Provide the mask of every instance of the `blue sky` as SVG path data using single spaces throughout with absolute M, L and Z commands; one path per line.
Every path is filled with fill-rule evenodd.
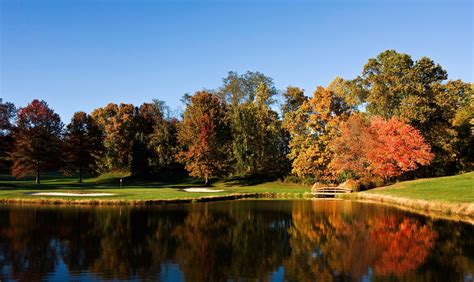
M 0 0 L 0 97 L 22 107 L 35 98 L 44 99 L 67 123 L 75 110 L 91 111 L 110 102 L 140 104 L 155 98 L 166 101 L 171 108 L 179 108 L 181 95 L 199 90 L 217 88 L 228 71 L 260 71 L 273 78 L 278 88 L 283 89 L 289 85 L 303 87 L 309 96 L 318 85 L 326 85 L 337 76 L 349 79 L 359 75 L 368 59 L 387 49 L 391 49 L 410 54 L 415 59 L 426 55 L 447 69 L 450 78 L 473 82 L 473 1 L 448 0 L 444 1 L 262 1 L 166 1 L 58 0 L 54 1 L 16 0 Z

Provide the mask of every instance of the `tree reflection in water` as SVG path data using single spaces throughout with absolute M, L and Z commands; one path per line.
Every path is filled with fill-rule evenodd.
M 297 280 L 330 281 L 338 277 L 354 280 L 360 280 L 369 273 L 370 268 L 373 276 L 400 275 L 416 268 L 424 262 L 434 244 L 436 233 L 432 228 L 431 224 L 421 224 L 418 220 L 384 213 L 356 212 L 349 210 L 341 210 L 338 202 L 315 202 L 310 206 L 297 204 L 293 207 L 292 220 L 293 224 L 290 230 L 292 254 L 284 263 L 290 277 Z
M 230 202 L 149 208 L 32 208 L 14 206 L 0 207 L 0 279 L 13 279 L 28 281 L 67 275 L 63 279 L 86 277 L 97 279 L 148 279 L 165 278 L 192 281 L 212 281 L 248 279 L 270 280 L 275 272 L 283 268 L 284 279 L 292 281 L 316 281 L 378 279 L 392 278 L 405 280 L 463 280 L 465 275 L 473 275 L 474 255 L 473 227 L 462 223 L 432 220 L 383 206 L 337 201 L 239 201 Z M 177 264 L 180 275 L 162 270 Z M 64 264 L 67 268 L 67 274 L 61 274 L 59 267 Z

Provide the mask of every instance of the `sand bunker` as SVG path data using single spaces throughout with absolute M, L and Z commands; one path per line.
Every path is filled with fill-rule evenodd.
M 211 193 L 222 192 L 225 190 L 214 190 L 207 188 L 187 188 L 182 190 L 185 190 L 183 191 L 190 192 L 198 192 Z
M 30 195 L 37 196 L 58 196 L 77 197 L 94 197 L 111 196 L 115 194 L 107 193 L 79 193 L 59 192 L 39 192 L 37 193 L 33 193 Z

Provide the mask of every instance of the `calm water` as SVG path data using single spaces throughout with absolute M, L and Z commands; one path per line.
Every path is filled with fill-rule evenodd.
M 340 201 L 268 201 L 246 200 L 238 201 L 145 208 L 64 207 L 60 208 L 0 206 L 0 280 L 18 280 L 29 281 L 43 279 L 59 281 L 76 280 L 122 280 L 203 281 L 254 280 L 267 281 L 344 281 L 348 280 L 377 281 L 472 281 L 474 274 L 474 227 L 466 224 L 441 220 L 434 220 L 384 206 Z

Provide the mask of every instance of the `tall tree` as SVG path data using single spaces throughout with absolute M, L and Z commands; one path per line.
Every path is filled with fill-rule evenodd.
M 273 175 L 282 174 L 285 170 L 287 160 L 285 156 L 286 148 L 286 144 L 288 139 L 281 127 L 281 123 L 276 112 L 271 108 L 275 101 L 274 98 L 277 92 L 272 79 L 258 72 L 250 72 L 240 75 L 234 72 L 230 72 L 228 76 L 224 79 L 224 84 L 217 92 L 219 96 L 229 105 L 230 111 L 230 123 L 232 130 L 232 145 L 233 159 L 235 162 L 234 173 L 242 175 L 250 175 L 263 174 Z
M 59 156 L 60 138 L 63 125 L 58 114 L 54 113 L 53 109 L 50 109 L 45 101 L 34 100 L 25 107 L 19 109 L 17 116 L 16 126 L 14 130 L 14 149 L 11 155 L 13 162 L 12 173 L 15 177 L 36 176 L 36 183 L 40 184 L 40 172 L 48 170 L 52 168 L 57 168 L 59 163 L 58 156 Z
M 13 137 L 12 133 L 13 127 L 13 119 L 16 113 L 16 109 L 13 103 L 5 102 L 0 98 L 0 170 L 10 171 L 12 164 L 10 158 L 8 157 L 13 148 Z
M 154 110 L 157 114 L 154 120 L 153 130 L 149 136 L 148 146 L 152 153 L 151 166 L 154 171 L 158 172 L 164 169 L 171 169 L 176 168 L 176 159 L 175 157 L 179 150 L 178 145 L 177 136 L 178 120 L 170 115 L 169 109 L 164 102 L 158 100 L 154 100 L 153 103 Z
M 223 86 L 216 93 L 228 104 L 234 106 L 247 102 L 251 102 L 255 100 L 255 96 L 258 88 L 261 82 L 269 88 L 270 99 L 277 94 L 277 90 L 274 86 L 273 79 L 259 72 L 252 72 L 248 71 L 244 74 L 240 75 L 236 72 L 229 72 L 227 77 L 223 79 Z M 268 100 L 269 103 L 272 100 Z
M 358 91 L 360 99 L 366 106 L 368 113 L 372 115 L 379 115 L 385 118 L 397 117 L 418 129 L 432 148 L 436 156 L 432 164 L 427 170 L 432 174 L 445 174 L 468 168 L 469 161 L 462 155 L 469 150 L 470 142 L 459 142 L 460 138 L 466 140 L 464 136 L 465 126 L 458 126 L 455 117 L 461 108 L 467 109 L 471 95 L 470 85 L 461 81 L 446 81 L 447 73 L 439 64 L 435 64 L 431 59 L 424 57 L 414 62 L 409 55 L 400 53 L 393 50 L 388 50 L 381 53 L 375 58 L 370 59 L 365 66 L 361 77 L 355 80 L 361 87 Z
M 191 97 L 183 116 L 183 120 L 178 129 L 178 140 L 183 149 L 177 155 L 179 161 L 183 163 L 191 176 L 198 177 L 204 179 L 206 186 L 210 179 L 220 175 L 228 169 L 229 149 L 229 137 L 230 133 L 227 116 L 227 110 L 221 99 L 216 95 L 203 91 L 197 93 Z
M 95 174 L 98 172 L 98 160 L 102 157 L 103 149 L 103 134 L 91 116 L 83 112 L 75 112 L 70 122 L 67 126 L 64 138 L 63 154 L 64 158 L 64 168 L 65 174 L 72 175 L 78 173 L 79 175 L 79 182 L 82 182 L 84 173 Z
M 296 111 L 307 101 L 307 97 L 304 94 L 304 90 L 297 87 L 289 86 L 288 86 L 286 90 L 283 94 L 285 101 L 281 109 L 284 117 L 288 114 L 292 114 L 291 113 Z
M 129 172 L 133 154 L 133 146 L 136 136 L 137 131 L 136 128 L 137 126 L 136 115 L 137 109 L 131 104 L 124 104 L 122 103 L 119 105 L 111 103 L 105 107 L 94 110 L 91 115 L 100 128 L 104 133 L 104 137 L 105 157 L 101 164 L 101 171 L 111 171 L 116 170 Z
M 170 168 L 175 167 L 175 156 L 178 151 L 177 146 L 176 134 L 177 130 L 177 120 L 170 116 L 168 107 L 161 101 L 155 99 L 152 103 L 145 103 L 140 106 L 137 113 L 137 131 L 133 149 L 133 157 L 131 167 L 132 175 L 140 177 L 146 177 L 151 173 L 157 173 L 166 168 Z
M 319 181 L 331 181 L 334 177 L 329 166 L 333 154 L 329 145 L 336 134 L 340 122 L 346 118 L 351 111 L 351 108 L 339 94 L 333 90 L 332 84 L 326 88 L 319 86 L 310 99 L 303 98 L 299 93 L 298 103 L 302 103 L 300 107 L 295 111 L 287 112 L 284 118 L 284 125 L 291 136 L 289 157 L 292 161 L 292 172 L 301 177 L 309 176 L 314 177 Z M 291 104 L 295 98 L 291 95 L 288 95 L 286 104 Z

